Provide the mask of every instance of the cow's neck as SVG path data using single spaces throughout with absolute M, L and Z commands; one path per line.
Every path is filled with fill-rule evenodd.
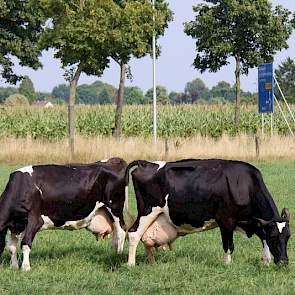
M 273 200 L 270 196 L 263 196 L 265 197 L 258 196 L 260 197 L 256 200 L 255 205 L 256 216 L 255 217 L 261 218 L 265 220 L 279 219 L 279 213 L 277 208 Z

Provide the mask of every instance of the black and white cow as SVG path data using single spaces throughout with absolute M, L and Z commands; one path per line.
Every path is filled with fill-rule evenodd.
M 245 162 L 214 159 L 208 160 L 185 160 L 174 162 L 151 162 L 139 160 L 129 164 L 125 174 L 128 180 L 129 170 L 136 165 L 138 167 L 131 172 L 137 201 L 138 216 L 135 222 L 128 232 L 129 242 L 129 252 L 128 265 L 135 266 L 136 250 L 138 244 L 141 239 L 145 244 L 149 260 L 153 263 L 152 247 L 170 243 L 178 236 L 199 232 L 219 227 L 225 254 L 225 262 L 229 264 L 234 250 L 233 235 L 234 230 L 241 230 L 250 238 L 254 233 L 261 239 L 264 248 L 263 259 L 265 264 L 269 264 L 272 254 L 276 264 L 288 264 L 287 243 L 290 236 L 289 225 L 289 210 L 285 208 L 280 216 L 273 200 L 263 181 L 261 174 L 257 168 Z
M 45 165 L 28 166 L 11 173 L 9 180 L 0 200 L 0 256 L 5 248 L 5 237 L 8 229 L 11 234 L 7 239 L 7 248 L 11 256 L 11 266 L 18 269 L 17 252 L 17 244 L 20 239 L 23 255 L 22 270 L 26 271 L 30 270 L 29 255 L 34 237 L 38 231 L 48 229 L 67 229 L 71 230 L 85 228 L 102 237 L 113 231 L 112 245 L 118 253 L 122 253 L 126 233 L 126 229 L 123 217 L 123 211 L 126 190 L 125 174 L 127 163 L 119 158 L 111 158 L 111 159 L 89 164 Z

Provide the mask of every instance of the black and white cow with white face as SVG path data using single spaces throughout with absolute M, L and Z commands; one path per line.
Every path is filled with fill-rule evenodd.
M 17 252 L 17 244 L 20 239 L 23 256 L 22 269 L 26 271 L 30 270 L 29 255 L 34 237 L 38 231 L 49 229 L 63 229 L 72 230 L 86 228 L 97 236 L 103 237 L 113 232 L 112 244 L 117 253 L 122 253 L 126 232 L 126 228 L 123 217 L 123 210 L 127 185 L 125 181 L 126 162 L 119 158 L 111 158 L 111 159 L 88 164 L 44 165 L 28 166 L 11 173 L 10 178 L 0 200 L 0 256 L 5 248 L 5 237 L 8 230 L 12 233 L 7 237 L 7 248 L 11 256 L 11 266 L 18 269 Z
M 128 265 L 135 266 L 136 250 L 138 244 L 141 239 L 145 245 L 150 262 L 154 262 L 152 248 L 173 242 L 177 237 L 192 233 L 204 231 L 219 227 L 221 234 L 226 264 L 231 263 L 231 255 L 234 251 L 233 232 L 238 230 L 243 232 L 250 238 L 254 233 L 261 239 L 264 249 L 263 258 L 265 265 L 270 263 L 272 254 L 276 264 L 288 264 L 287 243 L 290 236 L 289 223 L 289 210 L 284 208 L 280 217 L 274 202 L 263 181 L 261 174 L 257 168 L 244 162 L 212 159 L 210 160 L 185 160 L 174 162 L 151 162 L 139 160 L 129 164 L 125 174 L 128 180 L 129 170 L 136 165 L 138 167 L 131 172 L 137 201 L 138 216 L 134 224 L 128 231 L 129 241 L 129 254 Z

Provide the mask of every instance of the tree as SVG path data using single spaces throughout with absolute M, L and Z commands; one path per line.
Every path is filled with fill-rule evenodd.
M 185 103 L 193 103 L 199 99 L 201 98 L 206 99 L 208 99 L 209 94 L 209 90 L 205 84 L 201 79 L 197 78 L 197 79 L 187 83 L 185 87 L 185 93 L 186 99 Z
M 33 83 L 29 77 L 25 75 L 21 82 L 19 88 L 19 93 L 27 97 L 30 103 L 31 103 L 36 99 L 36 95 Z
M 8 96 L 9 98 L 9 96 L 18 92 L 17 88 L 11 87 L 0 87 L 0 103 L 3 103 Z
M 293 103 L 295 102 L 295 62 L 289 56 L 283 63 L 277 67 L 279 68 L 275 70 L 276 77 L 279 84 L 287 100 L 288 100 Z M 280 95 L 278 92 L 277 94 L 278 98 Z
M 169 100 L 171 104 L 175 104 L 188 103 L 188 99 L 187 95 L 183 92 L 176 92 L 172 91 L 169 95 Z
M 142 90 L 138 87 L 125 87 L 124 94 L 124 100 L 126 104 L 144 104 L 146 101 Z
M 60 85 L 54 87 L 51 94 L 53 98 L 55 98 L 57 100 L 62 100 L 66 102 L 67 102 L 69 97 L 70 92 L 70 88 L 69 85 L 64 84 L 60 84 Z
M 236 79 L 236 91 L 235 122 L 237 129 L 239 129 L 240 119 L 240 75 L 248 73 L 249 68 L 252 68 L 263 62 L 271 61 L 275 52 L 288 47 L 287 41 L 292 31 L 290 12 L 281 6 L 277 6 L 273 11 L 271 2 L 267 0 L 205 0 L 208 4 L 200 4 L 193 7 L 196 14 L 195 20 L 185 24 L 185 33 L 190 36 L 196 39 L 196 49 L 197 53 L 194 62 L 194 66 L 202 72 L 208 69 L 213 72 L 218 71 L 222 66 L 226 65 L 230 62 L 230 58 L 234 58 L 236 63 L 235 75 Z
M 225 81 L 219 81 L 217 85 L 212 87 L 210 94 L 211 97 L 213 98 L 217 97 L 221 97 L 225 99 L 226 100 L 231 101 L 234 99 L 235 95 L 235 89 L 233 89 L 229 83 Z
M 125 84 L 126 66 L 132 56 L 136 58 L 140 58 L 152 52 L 151 40 L 154 33 L 156 37 L 163 35 L 169 21 L 172 20 L 172 14 L 165 0 L 156 0 L 155 10 L 152 9 L 151 1 L 147 0 L 125 0 L 127 1 L 116 0 L 116 2 L 120 8 L 120 15 L 114 24 L 112 32 L 113 37 L 111 41 L 112 45 L 112 50 L 110 56 L 117 62 L 120 67 L 120 80 L 117 99 L 117 104 L 115 118 L 115 137 L 119 140 L 121 133 L 121 120 L 123 105 L 123 101 Z M 158 47 L 158 54 L 160 51 Z
M 14 84 L 23 77 L 16 75 L 13 69 L 14 63 L 13 57 L 18 58 L 21 66 L 27 66 L 36 69 L 41 66 L 41 64 L 38 58 L 40 54 L 40 50 L 38 46 L 38 41 L 43 29 L 44 17 L 40 9 L 39 5 L 32 5 L 31 0 L 0 0 L 0 76 L 8 82 Z
M 157 102 L 163 104 L 167 104 L 170 102 L 169 97 L 167 91 L 167 89 L 163 86 L 158 85 L 157 84 L 156 89 Z M 152 103 L 153 97 L 153 88 L 151 88 L 146 92 L 145 97 L 145 98 L 148 103 Z
M 116 26 L 117 20 L 120 16 L 120 12 L 116 5 L 113 1 L 85 0 L 71 0 L 67 1 L 57 0 L 34 0 L 41 4 L 48 17 L 51 20 L 42 39 L 42 44 L 44 48 L 55 47 L 55 57 L 60 59 L 67 79 L 70 83 L 70 90 L 68 108 L 69 142 L 71 158 L 74 156 L 74 107 L 78 81 L 82 72 L 88 75 L 100 76 L 108 65 L 109 61 L 108 55 L 110 51 L 111 44 L 112 28 Z

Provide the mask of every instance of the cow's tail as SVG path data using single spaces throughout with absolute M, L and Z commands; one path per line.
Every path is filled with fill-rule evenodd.
M 141 160 L 137 160 L 132 162 L 127 166 L 125 174 L 125 185 L 126 183 L 125 190 L 125 202 L 124 206 L 127 216 L 127 228 L 130 228 L 133 224 L 135 221 L 135 216 L 134 216 L 129 209 L 129 197 L 128 190 L 129 180 L 129 176 L 130 170 L 134 167 L 139 166 Z
M 134 167 L 139 166 L 142 161 L 143 160 L 136 160 L 132 162 L 128 164 L 128 165 L 125 172 L 125 180 L 127 186 L 129 183 L 129 176 L 130 170 Z

